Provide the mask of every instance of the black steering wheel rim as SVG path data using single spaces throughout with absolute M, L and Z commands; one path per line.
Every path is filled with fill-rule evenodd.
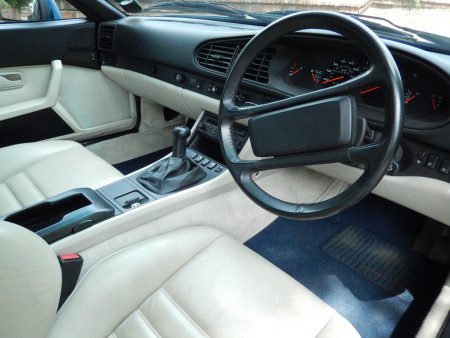
M 394 59 L 384 43 L 366 26 L 355 19 L 339 13 L 310 11 L 292 14 L 275 21 L 253 37 L 238 56 L 228 75 L 223 91 L 219 112 L 219 126 L 222 150 L 227 165 L 234 179 L 247 196 L 263 208 L 280 216 L 295 219 L 315 219 L 331 216 L 358 202 L 372 191 L 383 177 L 394 156 L 401 137 L 404 110 L 402 81 Z M 283 156 L 259 160 L 241 160 L 234 147 L 232 136 L 233 121 L 266 113 L 279 109 L 312 102 L 345 94 L 349 95 L 354 90 L 374 82 L 382 83 L 385 95 L 385 121 L 381 139 L 374 144 L 292 156 Z M 258 53 L 277 39 L 303 29 L 322 29 L 336 32 L 351 40 L 364 51 L 372 66 L 366 72 L 343 83 L 324 89 L 253 107 L 238 107 L 234 102 L 240 84 L 248 66 Z M 264 191 L 254 181 L 251 175 L 260 171 L 288 167 L 339 162 L 349 161 L 363 163 L 365 167 L 363 174 L 343 192 L 327 200 L 311 204 L 297 204 L 280 200 Z

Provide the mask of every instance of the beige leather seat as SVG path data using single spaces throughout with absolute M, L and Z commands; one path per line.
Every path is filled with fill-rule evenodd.
M 43 141 L 39 142 L 21 144 L 0 148 L 0 215 L 4 215 L 71 189 L 86 187 L 97 188 L 119 178 L 123 175 L 106 162 L 76 142 L 70 141 Z
M 241 244 L 216 230 L 205 227 L 190 227 L 170 232 L 129 247 L 105 258 L 91 269 L 79 283 L 75 290 L 55 316 L 60 287 L 60 272 L 54 254 L 45 242 L 30 232 L 10 223 L 0 223 L 0 273 L 7 278 L 0 278 L 0 337 L 46 337 L 49 330 L 51 338 L 109 337 L 114 338 L 137 337 L 326 337 L 360 337 L 355 329 L 335 311 L 294 280 L 270 263 Z

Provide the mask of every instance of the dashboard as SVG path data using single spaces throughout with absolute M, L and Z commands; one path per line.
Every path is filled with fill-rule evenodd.
M 252 36 L 258 33 L 262 28 L 248 25 L 183 18 L 126 18 L 118 21 L 100 24 L 98 38 L 101 63 L 105 66 L 128 70 L 154 78 L 168 84 L 199 94 L 203 97 L 219 100 L 230 66 Z M 405 116 L 401 146 L 388 174 L 398 176 L 420 176 L 450 182 L 450 56 L 384 39 L 398 66 L 402 78 L 404 90 Z M 346 81 L 367 71 L 372 66 L 365 54 L 350 41 L 335 33 L 314 30 L 292 34 L 275 41 L 258 54 L 248 68 L 235 99 L 237 105 L 251 105 L 265 103 L 335 85 Z M 355 97 L 358 109 L 358 116 L 367 120 L 366 142 L 372 142 L 381 136 L 384 119 L 384 96 L 382 83 L 369 83 L 351 94 Z M 181 102 L 177 107 L 175 98 L 165 103 L 173 104 L 174 111 L 186 104 Z
M 287 84 L 312 91 L 339 84 L 364 73 L 371 67 L 368 59 L 360 55 L 328 52 L 323 53 L 317 52 L 297 56 L 288 63 L 284 77 Z M 400 59 L 397 63 L 402 77 L 404 90 L 405 114 L 407 118 L 421 119 L 428 121 L 447 119 L 448 114 L 448 90 L 446 82 L 436 73 L 424 67 L 402 59 L 398 57 Z M 384 97 L 382 83 L 373 83 L 354 93 L 359 103 L 375 108 L 384 109 Z

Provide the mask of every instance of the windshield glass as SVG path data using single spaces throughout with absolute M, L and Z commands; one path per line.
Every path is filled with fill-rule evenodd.
M 194 15 L 200 15 L 204 14 L 246 18 L 247 19 L 254 19 L 261 15 L 265 15 L 274 19 L 280 16 L 303 10 L 324 10 L 362 15 L 368 20 L 365 16 L 377 17 L 388 20 L 397 26 L 450 37 L 450 0 L 391 0 L 387 1 L 383 0 L 285 0 L 281 1 L 263 0 L 228 0 L 224 1 L 168 0 L 163 1 L 153 0 L 136 0 L 143 9 L 140 13 L 128 13 L 129 15 L 152 16 L 185 14 Z M 116 0 L 125 11 L 131 1 Z M 387 22 L 379 22 L 380 24 L 390 26 Z

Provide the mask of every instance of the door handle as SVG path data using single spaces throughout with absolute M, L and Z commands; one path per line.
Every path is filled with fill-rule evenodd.
M 14 72 L 10 73 L 0 73 L 0 91 L 7 90 L 15 89 L 23 87 L 24 83 L 23 81 L 22 74 L 17 72 Z

